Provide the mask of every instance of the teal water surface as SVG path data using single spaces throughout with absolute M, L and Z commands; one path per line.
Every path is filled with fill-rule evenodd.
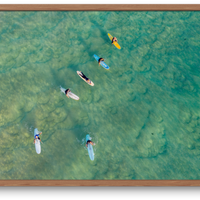
M 0 12 L 0 158 L 0 179 L 200 179 L 200 83 L 200 12 L 97 12 Z M 33 132 L 35 127 L 42 132 L 41 139 L 43 142 L 41 155 L 36 154 L 33 142 Z M 87 152 L 85 137 L 88 133 L 96 144 L 94 147 L 95 157 L 94 162 L 90 160 Z M 59 89 L 60 85 L 67 88 L 80 97 L 79 101 L 67 98 Z M 97 64 L 93 54 L 103 57 L 111 69 L 107 70 Z M 88 85 L 76 74 L 77 70 L 82 72 L 94 82 L 94 88 Z M 122 49 L 118 50 L 108 38 L 107 33 L 116 36 Z

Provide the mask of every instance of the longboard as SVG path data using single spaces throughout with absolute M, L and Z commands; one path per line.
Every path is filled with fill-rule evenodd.
M 106 64 L 103 60 L 102 62 L 101 60 L 100 65 L 106 69 L 109 69 L 109 66 L 107 65 Z M 98 63 L 99 57 L 98 56 L 94 54 L 93 57 L 94 55 L 94 57 L 97 61 Z
M 40 154 L 41 152 L 41 146 L 40 141 L 41 140 L 37 139 L 35 141 L 35 149 L 37 154 Z M 34 138 L 35 140 L 35 135 L 39 134 L 39 132 L 37 128 L 35 128 L 34 131 Z
M 116 42 L 113 42 L 114 45 L 119 49 L 121 49 L 120 45 Z M 111 36 L 108 32 L 108 36 L 111 41 L 112 41 L 113 38 L 112 35 Z
M 89 156 L 92 161 L 94 160 L 94 154 L 92 144 L 88 144 L 88 148 L 87 146 Z M 90 141 L 90 137 L 88 133 L 86 136 L 86 143 L 89 139 Z
M 79 97 L 73 93 L 72 92 L 68 92 L 68 96 L 71 98 L 75 100 L 79 100 Z M 62 93 L 63 92 L 65 94 L 66 89 L 61 87 L 60 85 L 60 89 Z

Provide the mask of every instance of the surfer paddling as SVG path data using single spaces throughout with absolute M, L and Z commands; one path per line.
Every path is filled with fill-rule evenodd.
M 99 58 L 98 63 L 100 67 L 100 62 L 105 60 L 103 58 Z
M 112 40 L 112 45 L 114 42 L 118 42 L 118 41 L 116 37 L 113 37 Z
M 80 72 L 80 76 L 89 84 L 91 84 L 91 80 L 84 75 L 83 72 Z
M 87 148 L 88 146 L 88 144 L 95 145 L 95 143 L 90 140 L 87 140 L 86 145 Z
M 71 92 L 70 89 L 66 89 L 65 92 L 66 95 L 69 99 L 68 93 Z
M 39 139 L 40 142 L 42 142 L 39 136 L 43 133 L 41 131 L 40 133 L 35 135 L 34 138 L 34 143 L 32 144 L 35 144 L 37 138 L 38 139 Z

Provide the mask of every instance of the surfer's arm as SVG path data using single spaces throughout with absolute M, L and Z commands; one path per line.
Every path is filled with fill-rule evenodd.
M 43 133 L 41 132 L 38 134 L 41 135 Z

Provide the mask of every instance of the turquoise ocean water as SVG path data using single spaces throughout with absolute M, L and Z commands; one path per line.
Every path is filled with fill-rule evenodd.
M 0 179 L 200 179 L 200 83 L 200 12 L 0 12 L 0 160 Z M 95 161 L 90 161 L 84 141 L 86 134 L 90 134 L 94 143 Z M 41 131 L 42 151 L 40 155 L 36 154 L 33 142 L 33 132 L 36 127 Z M 79 102 L 68 98 L 58 90 L 60 85 L 67 88 L 80 97 Z M 94 87 L 89 86 L 76 74 L 77 70 L 81 71 L 95 83 Z M 93 53 L 104 58 L 110 69 L 106 70 L 98 64 L 94 58 Z M 107 33 L 117 37 L 122 50 L 118 50 L 110 42 Z

